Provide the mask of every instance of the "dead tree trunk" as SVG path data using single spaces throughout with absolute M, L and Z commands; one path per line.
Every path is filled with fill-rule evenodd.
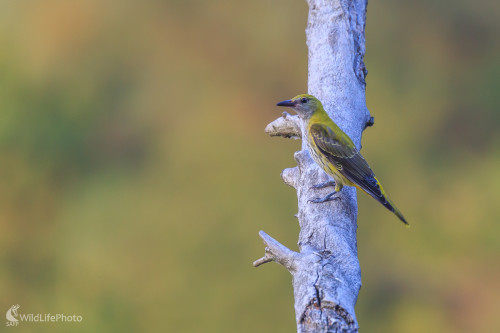
M 358 326 L 354 309 L 361 283 L 361 275 L 357 252 L 356 232 L 357 228 L 357 204 L 355 188 L 347 186 L 340 193 L 342 199 L 320 204 L 308 203 L 309 199 L 325 195 L 328 189 L 316 190 L 311 186 L 326 181 L 328 177 L 312 160 L 303 141 L 302 150 L 295 153 L 296 167 L 283 170 L 282 177 L 284 182 L 297 190 L 300 231 L 298 244 L 300 252 L 291 251 L 261 230 L 260 235 L 266 246 L 265 256 L 255 262 L 254 267 L 270 261 L 275 261 L 289 270 L 293 278 L 296 318 L 298 332 L 358 332 Z M 363 61 L 365 50 L 365 39 L 364 34 L 367 0 L 308 0 L 309 14 L 306 32 L 309 60 L 308 89 L 310 93 L 320 99 L 331 118 L 348 134 L 360 150 L 361 132 L 374 121 L 366 107 L 365 94 L 365 81 L 366 71 Z M 297 116 L 285 114 L 267 126 L 266 132 L 273 136 L 300 137 L 302 125 Z

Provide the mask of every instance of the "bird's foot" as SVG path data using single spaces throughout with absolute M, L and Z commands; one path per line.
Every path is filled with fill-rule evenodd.
M 329 201 L 336 200 L 340 200 L 340 197 L 332 197 L 337 193 L 339 193 L 336 191 L 334 191 L 322 198 L 317 198 L 308 200 L 308 203 L 323 203 Z
M 316 189 L 321 189 L 323 188 L 332 186 L 336 186 L 336 185 L 335 181 L 331 180 L 329 180 L 322 183 L 317 184 L 312 186 L 311 189 L 313 188 Z

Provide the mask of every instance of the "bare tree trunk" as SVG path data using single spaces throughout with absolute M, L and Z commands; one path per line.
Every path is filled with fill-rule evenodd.
M 357 204 L 355 188 L 347 186 L 340 192 L 341 200 L 318 204 L 307 202 L 312 198 L 323 196 L 328 189 L 318 190 L 310 187 L 325 181 L 329 178 L 311 159 L 304 139 L 302 149 L 294 154 L 298 167 L 283 170 L 282 177 L 284 182 L 297 190 L 298 202 L 298 218 L 301 229 L 298 244 L 300 252 L 291 251 L 261 230 L 260 235 L 266 245 L 266 252 L 264 257 L 254 262 L 254 267 L 270 261 L 275 261 L 288 269 L 293 278 L 296 318 L 298 332 L 358 332 L 358 326 L 354 309 L 361 284 L 361 275 L 357 252 L 356 232 L 357 228 Z M 366 71 L 363 61 L 365 50 L 365 39 L 364 34 L 367 0 L 308 0 L 309 15 L 306 33 L 309 52 L 309 74 L 308 79 L 309 93 L 320 99 L 331 118 L 348 134 L 360 150 L 361 132 L 373 123 L 365 102 L 365 81 Z M 300 137 L 302 125 L 298 117 L 285 114 L 267 126 L 266 132 L 273 136 Z

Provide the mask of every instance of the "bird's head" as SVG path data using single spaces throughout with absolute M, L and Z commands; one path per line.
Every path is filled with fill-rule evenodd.
M 321 103 L 318 99 L 311 95 L 307 94 L 302 94 L 294 97 L 294 98 L 277 103 L 277 106 L 290 107 L 303 119 L 309 119 L 313 115 L 315 111 L 322 107 Z

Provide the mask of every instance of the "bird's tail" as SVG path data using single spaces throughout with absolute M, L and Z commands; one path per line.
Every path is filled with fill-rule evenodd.
M 387 196 L 386 195 L 383 201 L 382 200 L 380 201 L 384 206 L 385 207 L 391 211 L 404 223 L 408 226 L 409 226 L 409 224 L 406 220 L 405 218 L 399 210 Z
M 376 177 L 373 175 L 366 178 L 364 182 L 360 183 L 354 183 L 354 185 L 375 199 L 385 207 L 395 214 L 405 225 L 409 226 L 409 224 L 406 220 L 402 214 L 396 207 L 393 202 L 389 199 L 384 190 L 382 186 Z

